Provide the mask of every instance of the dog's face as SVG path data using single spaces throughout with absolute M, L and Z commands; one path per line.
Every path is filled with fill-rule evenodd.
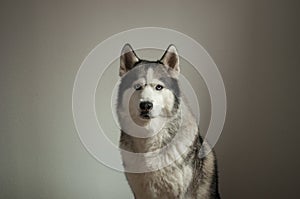
M 126 44 L 123 48 L 120 60 L 120 69 L 119 73 L 121 77 L 121 83 L 119 89 L 118 104 L 119 110 L 128 113 L 127 117 L 130 117 L 136 124 L 143 125 L 156 118 L 165 118 L 173 116 L 178 108 L 179 99 L 180 93 L 177 79 L 179 74 L 179 58 L 176 50 L 173 45 L 169 46 L 162 58 L 158 61 L 150 61 L 140 60 L 136 55 L 130 45 Z M 123 113 L 123 118 L 126 114 Z
M 131 88 L 134 90 L 131 97 L 130 96 L 129 107 L 131 117 L 136 118 L 138 115 L 140 119 L 144 120 L 148 120 L 157 117 L 166 117 L 170 115 L 172 111 L 174 103 L 175 97 L 172 92 L 164 82 L 161 78 L 156 78 L 154 73 L 157 73 L 162 66 L 154 63 L 151 67 L 144 66 L 142 65 L 137 67 L 145 67 L 145 73 L 137 80 L 132 82 Z

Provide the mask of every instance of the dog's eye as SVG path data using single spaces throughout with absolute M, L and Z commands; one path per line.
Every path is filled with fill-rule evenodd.
M 141 90 L 142 88 L 143 87 L 139 84 L 135 84 L 134 87 L 135 90 Z
M 155 88 L 157 90 L 162 90 L 163 88 L 163 86 L 158 84 Z

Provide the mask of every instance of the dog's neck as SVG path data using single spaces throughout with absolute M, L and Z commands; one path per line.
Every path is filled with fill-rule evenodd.
M 164 147 L 165 146 L 170 143 L 176 134 L 179 130 L 182 121 L 181 120 L 181 111 L 180 107 L 174 116 L 166 118 L 160 118 L 152 119 L 144 128 L 145 132 L 139 132 L 142 133 L 147 133 L 152 136 L 150 136 L 145 138 L 141 138 L 130 136 L 132 140 L 135 152 L 138 153 L 144 153 L 157 150 Z

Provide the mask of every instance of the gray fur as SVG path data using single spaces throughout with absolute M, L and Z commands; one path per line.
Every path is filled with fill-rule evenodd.
M 120 148 L 124 150 L 136 153 L 144 153 L 160 149 L 171 144 L 177 134 L 189 140 L 193 143 L 189 146 L 187 152 L 182 154 L 180 158 L 175 161 L 170 165 L 159 170 L 143 173 L 125 173 L 127 179 L 136 199 L 152 199 L 156 198 L 163 199 L 194 199 L 198 198 L 209 199 L 216 199 L 220 198 L 218 191 L 218 181 L 216 160 L 214 152 L 210 152 L 207 156 L 201 159 L 199 157 L 199 152 L 202 145 L 207 148 L 210 147 L 202 139 L 197 126 L 196 120 L 185 103 L 182 99 L 175 73 L 170 73 L 168 68 L 160 61 L 147 61 L 138 59 L 138 61 L 129 67 L 131 71 L 123 75 L 119 89 L 118 98 L 118 109 L 121 109 L 123 98 L 123 92 L 131 87 L 133 81 L 141 77 L 145 77 L 150 67 L 153 71 L 153 76 L 163 82 L 170 91 L 174 94 L 173 109 L 170 115 L 167 116 L 167 122 L 163 128 L 154 136 L 147 138 L 138 138 L 130 135 L 121 130 L 120 144 Z M 120 124 L 122 121 L 123 117 L 119 115 Z M 124 167 L 126 167 L 126 161 L 124 160 Z M 180 145 L 180 142 L 175 143 L 175 145 Z M 177 60 L 176 64 L 180 63 Z M 132 55 L 136 56 L 134 52 Z

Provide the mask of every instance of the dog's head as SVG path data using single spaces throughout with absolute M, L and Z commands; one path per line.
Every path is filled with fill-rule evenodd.
M 180 92 L 178 84 L 178 78 L 180 70 L 179 65 L 179 57 L 176 49 L 174 45 L 169 46 L 160 60 L 156 61 L 150 61 L 139 59 L 135 52 L 129 44 L 126 44 L 123 48 L 121 53 L 119 74 L 121 77 L 121 82 L 118 95 L 118 102 L 119 110 L 124 110 L 129 114 L 128 117 L 131 117 L 135 123 L 146 123 L 153 119 L 163 117 L 165 118 L 170 117 L 175 114 L 178 108 L 180 97 Z

